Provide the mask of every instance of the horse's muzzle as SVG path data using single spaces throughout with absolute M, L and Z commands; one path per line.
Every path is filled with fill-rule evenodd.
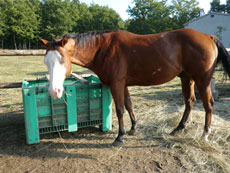
M 62 97 L 63 91 L 63 87 L 58 88 L 60 87 L 55 87 L 53 88 L 49 88 L 49 93 L 54 99 L 58 99 Z

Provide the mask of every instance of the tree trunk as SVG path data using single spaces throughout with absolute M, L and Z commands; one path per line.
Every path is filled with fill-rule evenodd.
M 17 50 L 17 46 L 15 36 L 15 34 L 13 34 L 14 43 L 15 49 L 16 50 Z
M 3 37 L 1 40 L 1 45 L 0 49 L 3 49 Z
M 26 50 L 27 48 L 26 42 L 23 42 L 23 49 Z

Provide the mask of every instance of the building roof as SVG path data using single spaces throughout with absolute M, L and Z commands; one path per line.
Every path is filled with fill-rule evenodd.
M 214 14 L 215 15 L 221 15 L 230 17 L 230 14 L 223 13 L 219 12 L 211 12 L 209 13 L 204 15 L 197 18 L 193 19 L 190 21 L 184 24 L 184 26 L 187 26 L 189 24 L 199 20 L 206 17 Z

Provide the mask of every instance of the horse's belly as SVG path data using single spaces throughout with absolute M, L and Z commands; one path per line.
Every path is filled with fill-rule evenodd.
M 158 85 L 163 84 L 168 82 L 175 78 L 180 72 L 181 71 L 177 71 L 167 70 L 163 71 L 159 68 L 155 70 L 147 73 L 144 73 L 138 74 L 134 76 L 130 77 L 127 78 L 127 85 L 141 85 L 139 86 Z

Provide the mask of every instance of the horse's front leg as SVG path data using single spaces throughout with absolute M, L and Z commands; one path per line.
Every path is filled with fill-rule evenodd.
M 119 130 L 118 135 L 116 139 L 115 140 L 112 145 L 118 147 L 122 146 L 123 142 L 122 138 L 125 133 L 126 133 L 125 131 L 123 118 L 124 110 L 124 89 L 125 87 L 124 82 L 119 82 L 117 81 L 110 85 L 111 92 L 115 103 L 117 118 L 118 116 Z

